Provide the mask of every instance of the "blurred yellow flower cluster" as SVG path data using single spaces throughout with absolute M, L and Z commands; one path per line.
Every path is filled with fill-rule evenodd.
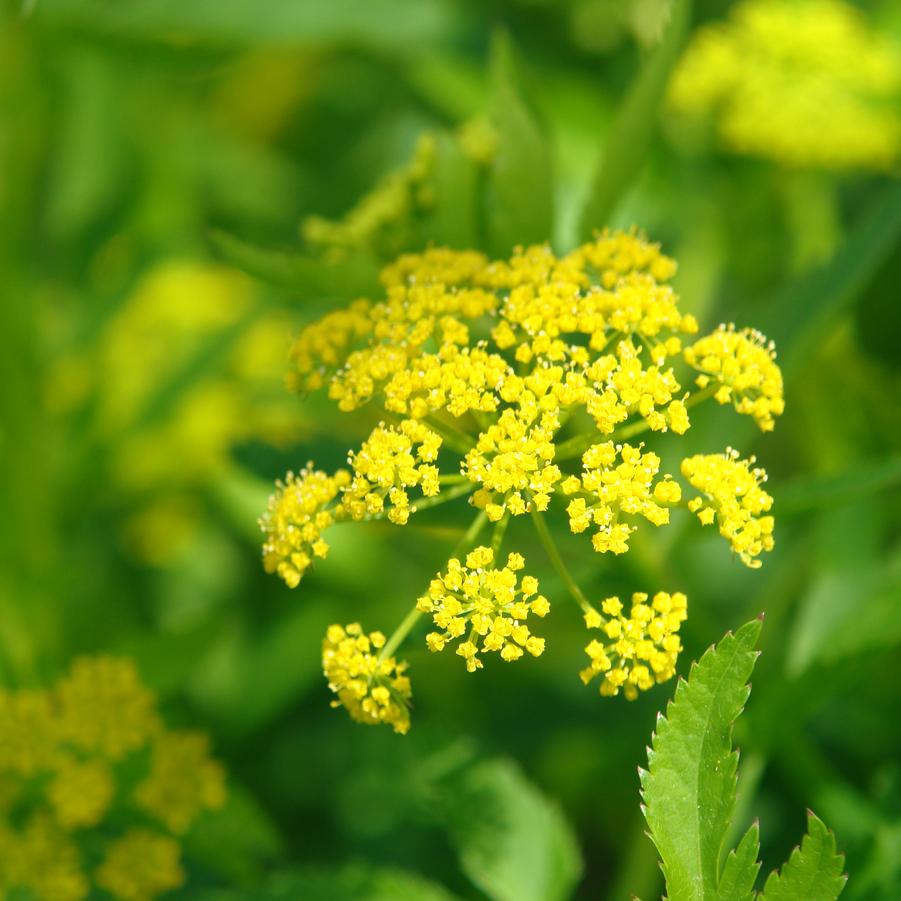
M 218 264 L 171 260 L 149 270 L 106 322 L 92 346 L 61 359 L 51 374 L 48 401 L 59 409 L 88 411 L 93 419 L 92 438 L 109 461 L 109 478 L 121 492 L 135 500 L 126 531 L 131 549 L 146 562 L 161 563 L 172 557 L 196 529 L 200 516 L 197 492 L 216 481 L 229 466 L 231 450 L 251 438 L 283 445 L 303 432 L 302 421 L 283 395 L 283 370 L 290 343 L 291 318 L 283 311 L 271 309 L 248 277 Z
M 381 254 L 395 252 L 406 243 L 404 237 L 411 221 L 432 207 L 435 200 L 431 183 L 436 149 L 435 137 L 426 133 L 418 141 L 411 160 L 404 166 L 386 175 L 341 220 L 330 220 L 317 216 L 308 217 L 301 225 L 301 234 L 307 243 L 337 261 L 350 251 L 372 249 Z
M 636 435 L 667 432 L 684 437 L 691 427 L 689 410 L 705 400 L 717 400 L 769 431 L 783 410 L 782 380 L 773 349 L 759 333 L 724 325 L 701 338 L 693 316 L 682 313 L 671 281 L 677 265 L 639 231 L 599 233 L 594 240 L 559 258 L 548 246 L 519 247 L 508 260 L 492 260 L 476 252 L 435 248 L 401 257 L 383 270 L 384 299 L 358 301 L 311 324 L 295 339 L 292 382 L 300 391 L 324 387 L 342 411 L 371 406 L 382 421 L 348 458 L 349 468 L 331 474 L 308 467 L 279 484 L 260 523 L 265 533 L 264 566 L 295 588 L 315 558 L 328 554 L 327 531 L 335 522 L 385 519 L 400 526 L 416 519 L 418 512 L 467 496 L 476 518 L 449 561 L 387 642 L 378 632 L 368 637 L 336 626 L 326 642 L 326 675 L 341 701 L 359 721 L 409 724 L 398 711 L 409 698 L 409 682 L 392 692 L 384 683 L 394 678 L 394 652 L 423 613 L 438 627 L 426 637 L 427 648 L 438 652 L 454 641 L 470 672 L 483 667 L 482 653 L 495 652 L 506 662 L 543 654 L 546 639 L 532 635 L 526 617 L 544 617 L 551 608 L 532 575 L 518 577 L 526 562 L 516 550 L 498 567 L 506 531 L 513 521 L 530 519 L 561 579 L 586 616 L 598 616 L 568 571 L 546 522 L 555 497 L 563 501 L 572 533 L 590 531 L 596 553 L 626 554 L 637 517 L 664 527 L 675 509 L 695 511 L 705 524 L 717 517 L 721 532 L 742 562 L 756 568 L 759 555 L 773 547 L 768 495 L 758 488 L 764 474 L 721 454 L 687 456 L 680 471 L 706 500 L 683 501 L 683 487 Z M 595 672 L 605 672 L 603 693 L 630 697 L 673 675 L 679 641 L 674 637 L 686 609 L 684 594 L 658 594 L 651 606 L 637 599 L 629 619 L 607 610 L 606 633 L 618 646 L 593 645 Z M 478 533 L 490 522 L 494 531 L 490 543 L 479 544 Z
M 153 694 L 144 687 L 131 661 L 110 657 L 77 658 L 70 671 L 49 690 L 0 691 L 0 896 L 23 889 L 46 901 L 78 901 L 89 896 L 93 885 L 124 901 L 147 901 L 183 883 L 178 836 L 183 835 L 202 811 L 220 808 L 226 799 L 223 767 L 210 757 L 207 739 L 201 733 L 168 731 L 160 719 Z
M 861 11 L 841 0 L 746 0 L 732 7 L 727 21 L 704 26 L 698 31 L 676 70 L 670 89 L 670 103 L 675 112 L 694 117 L 713 115 L 720 141 L 734 152 L 766 158 L 791 166 L 839 170 L 849 168 L 884 170 L 894 167 L 901 157 L 901 48 L 871 30 Z

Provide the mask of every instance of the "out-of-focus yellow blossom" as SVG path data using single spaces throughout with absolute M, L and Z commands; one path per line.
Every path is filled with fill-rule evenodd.
M 268 305 L 252 281 L 241 273 L 216 263 L 169 259 L 150 268 L 107 319 L 93 344 L 78 353 L 61 357 L 48 376 L 48 402 L 67 412 L 80 411 L 90 422 L 91 436 L 108 467 L 107 477 L 129 501 L 124 528 L 128 550 L 145 562 L 164 566 L 195 541 L 205 504 L 190 502 L 229 472 L 234 447 L 254 439 L 285 446 L 306 429 L 284 387 L 284 365 L 291 343 L 292 315 Z M 173 525 L 161 534 L 159 523 L 161 509 Z
M 7 839 L 8 847 L 2 850 L 7 854 L 8 868 L 5 874 L 6 884 L 0 883 L 0 889 L 25 888 L 41 901 L 80 901 L 89 895 L 89 882 L 83 870 L 82 857 L 77 846 L 66 832 L 58 826 L 48 814 L 42 811 L 33 814 L 18 834 L 10 833 Z
M 678 634 L 682 622 L 687 617 L 687 598 L 681 591 L 671 594 L 662 591 L 655 594 L 650 604 L 646 593 L 633 593 L 630 614 L 624 615 L 623 606 L 618 597 L 609 597 L 601 603 L 601 613 L 592 608 L 585 613 L 588 629 L 599 629 L 604 635 L 603 640 L 593 639 L 585 648 L 591 664 L 579 674 L 586 686 L 599 674 L 603 674 L 599 693 L 604 696 L 616 696 L 621 689 L 627 699 L 634 700 L 640 693 L 673 677 L 679 653 L 682 647 Z
M 178 843 L 169 837 L 144 828 L 134 828 L 108 846 L 104 859 L 96 873 L 96 883 L 120 901 L 149 901 L 170 890 L 178 887 L 184 882 L 184 874 L 180 861 L 180 849 Z
M 409 728 L 409 704 L 411 696 L 410 679 L 405 675 L 406 663 L 397 661 L 393 656 L 381 656 L 385 646 L 385 637 L 381 632 L 363 633 L 359 622 L 345 626 L 330 625 L 323 643 L 323 669 L 331 690 L 339 697 L 331 705 L 345 707 L 352 718 L 358 722 L 373 725 L 383 723 L 390 724 L 396 733 L 405 734 Z
M 415 148 L 413 157 L 406 166 L 385 176 L 340 220 L 332 221 L 317 216 L 309 217 L 302 223 L 301 232 L 306 242 L 337 261 L 344 257 L 349 251 L 368 250 L 383 255 L 393 255 L 409 242 L 410 230 L 415 219 L 434 205 L 434 191 L 432 180 L 436 150 L 436 141 L 434 135 L 426 134 L 421 137 Z
M 438 469 L 435 465 L 442 438 L 423 424 L 415 420 L 404 420 L 397 428 L 381 424 L 371 434 L 357 453 L 350 456 L 348 461 L 354 472 L 354 477 L 343 493 L 342 504 L 352 519 L 359 520 L 383 512 L 387 508 L 388 519 L 397 524 L 405 524 L 412 513 L 406 488 L 418 487 L 424 496 L 431 497 L 439 493 Z
M 726 538 L 743 563 L 753 569 L 762 565 L 757 555 L 774 547 L 774 518 L 766 513 L 772 508 L 773 498 L 761 487 L 767 476 L 762 468 L 754 467 L 755 459 L 741 460 L 738 451 L 728 448 L 724 454 L 698 455 L 685 459 L 682 464 L 682 473 L 702 495 L 691 500 L 688 506 L 705 526 L 716 521 L 721 535 Z
M 461 149 L 465 156 L 480 166 L 489 166 L 496 156 L 499 135 L 495 127 L 490 120 L 484 117 L 475 117 L 462 124 L 457 131 L 457 138 Z
M 57 735 L 51 700 L 46 692 L 28 690 L 13 693 L 0 688 L 0 772 L 7 771 L 26 777 L 48 767 L 55 760 Z
M 98 753 L 114 761 L 143 746 L 160 727 L 153 695 L 143 685 L 133 664 L 125 659 L 101 656 L 78 658 L 67 675 L 57 685 L 59 727 L 62 738 L 80 750 Z
M 746 0 L 731 7 L 729 20 L 701 27 L 680 62 L 670 87 L 669 100 L 675 111 L 691 116 L 714 115 L 721 142 L 734 152 L 770 159 L 793 166 L 839 170 L 849 168 L 889 169 L 901 156 L 901 48 L 871 30 L 862 12 L 841 0 Z
M 149 775 L 136 789 L 135 798 L 138 804 L 166 826 L 172 833 L 183 834 L 201 811 L 221 808 L 225 802 L 225 775 L 222 766 L 209 756 L 209 741 L 205 734 L 193 732 L 167 732 L 159 735 L 154 741 Z
M 325 558 L 329 547 L 321 535 L 335 520 L 338 494 L 351 482 L 350 472 L 339 470 L 333 477 L 312 468 L 312 462 L 296 475 L 290 471 L 283 482 L 277 482 L 275 493 L 270 498 L 268 511 L 260 518 L 260 526 L 267 536 L 263 548 L 263 563 L 267 572 L 276 573 L 291 587 L 296 587 L 315 557 Z
M 497 422 L 479 435 L 477 445 L 466 455 L 462 474 L 482 487 L 473 500 L 477 506 L 485 508 L 490 520 L 497 521 L 508 511 L 514 515 L 521 515 L 534 508 L 542 511 L 547 509 L 554 487 L 561 477 L 560 468 L 553 463 L 555 448 L 552 438 L 558 424 L 556 413 L 546 413 L 535 423 L 512 409 L 506 409 Z
M 561 486 L 564 493 L 575 496 L 567 508 L 571 531 L 581 533 L 591 527 L 598 528 L 592 537 L 593 548 L 600 553 L 610 552 L 620 554 L 627 552 L 629 537 L 636 527 L 621 520 L 621 516 L 641 516 L 657 526 L 669 523 L 668 505 L 681 501 L 681 487 L 668 476 L 654 483 L 660 467 L 660 458 L 656 454 L 628 444 L 616 445 L 612 441 L 592 446 L 582 455 L 583 471 L 581 476 L 569 476 Z
M 721 325 L 714 333 L 699 340 L 684 350 L 685 360 L 701 373 L 695 380 L 699 387 L 715 386 L 714 398 L 721 404 L 731 403 L 739 413 L 753 416 L 762 431 L 771 431 L 774 426 L 774 416 L 781 415 L 784 410 L 783 383 L 781 371 L 776 363 L 774 346 L 761 333 L 751 329 L 735 330 L 734 326 Z
M 457 646 L 457 653 L 465 659 L 467 670 L 473 672 L 482 667 L 479 652 L 499 652 L 502 659 L 509 662 L 521 658 L 525 652 L 537 657 L 545 651 L 545 640 L 531 634 L 526 621 L 529 615 L 543 617 L 551 610 L 548 600 L 538 593 L 538 581 L 533 577 L 516 575 L 524 566 L 523 556 L 511 552 L 502 568 L 489 568 L 494 561 L 492 548 L 481 546 L 470 552 L 463 563 L 454 557 L 449 561 L 447 571 L 433 579 L 426 594 L 417 601 L 417 609 L 430 615 L 441 631 L 429 633 L 426 643 L 431 651 L 441 651 L 449 641 L 464 638 Z
M 168 833 L 184 833 L 201 811 L 221 807 L 225 798 L 223 768 L 210 758 L 207 741 L 202 734 L 167 732 L 158 715 L 155 697 L 142 684 L 131 661 L 109 657 L 76 659 L 70 671 L 45 691 L 0 692 L 0 898 L 17 897 L 23 891 L 43 901 L 82 901 L 100 886 L 122 901 L 148 901 L 183 882 L 178 844 Z M 121 839 L 110 839 L 111 832 L 148 822 L 148 814 L 161 824 L 159 831 L 144 827 L 127 832 Z M 90 861 L 104 851 L 105 862 L 95 872 Z
M 56 766 L 54 777 L 47 790 L 48 799 L 60 824 L 70 830 L 95 826 L 103 819 L 109 807 L 115 788 L 113 774 L 109 764 L 101 759 L 81 760 L 63 755 Z
M 337 519 L 406 521 L 416 507 L 408 489 L 419 488 L 429 509 L 467 495 L 477 514 L 450 560 L 387 641 L 380 633 L 365 636 L 359 626 L 332 627 L 324 645 L 325 669 L 331 686 L 354 718 L 369 723 L 386 721 L 406 731 L 409 682 L 393 654 L 424 614 L 435 622 L 426 645 L 435 652 L 454 642 L 470 673 L 482 667 L 483 652 L 496 652 L 507 661 L 543 653 L 544 639 L 532 635 L 526 619 L 550 611 L 534 576 L 519 577 L 523 557 L 513 550 L 502 567 L 494 565 L 513 518 L 528 514 L 561 581 L 583 611 L 593 609 L 568 570 L 544 517 L 556 498 L 565 502 L 572 532 L 590 531 L 598 552 L 625 553 L 638 516 L 660 527 L 670 522 L 670 508 L 683 502 L 680 484 L 660 471 L 661 459 L 652 448 L 624 442 L 644 432 L 683 435 L 691 429 L 690 408 L 713 397 L 751 415 L 766 429 L 782 411 L 781 377 L 771 349 L 754 333 L 728 327 L 698 341 L 695 317 L 683 313 L 671 284 L 677 265 L 638 230 L 598 232 L 592 241 L 559 258 L 548 244 L 516 248 L 508 260 L 491 260 L 477 252 L 435 248 L 401 257 L 382 271 L 383 297 L 358 301 L 309 325 L 294 342 L 292 383 L 303 390 L 323 386 L 342 412 L 372 406 L 370 422 L 383 420 L 349 459 L 353 472 L 331 476 L 308 469 L 275 492 L 265 519 L 264 565 L 294 587 L 314 556 L 325 554 L 322 531 Z M 628 696 L 670 676 L 678 650 L 677 627 L 684 615 L 684 596 L 676 595 L 666 610 L 636 601 L 634 619 L 626 630 L 636 643 L 598 654 L 595 672 L 605 672 L 603 694 L 622 688 Z M 750 521 L 736 527 L 736 510 L 727 502 L 738 483 L 705 479 L 697 462 L 709 458 L 689 457 L 682 472 L 709 495 L 709 511 L 699 511 L 704 523 L 719 514 L 722 528 L 747 564 L 767 545 L 772 519 L 749 514 L 748 498 L 731 499 Z M 697 370 L 695 383 L 683 389 L 676 371 L 687 362 Z M 495 523 L 490 547 L 474 545 L 487 522 Z M 655 623 L 647 637 L 635 630 L 646 609 Z M 625 628 L 625 620 L 612 618 L 608 629 Z

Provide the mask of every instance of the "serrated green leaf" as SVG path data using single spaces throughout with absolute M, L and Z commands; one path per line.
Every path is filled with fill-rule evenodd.
M 688 32 L 691 15 L 691 0 L 672 0 L 670 20 L 660 44 L 648 58 L 631 89 L 623 101 L 607 132 L 597 171 L 581 217 L 580 232 L 584 238 L 590 238 L 593 231 L 607 225 L 618 202 L 639 174 L 648 152 L 657 123 L 659 110 L 671 72 L 677 60 Z
M 758 859 L 759 851 L 759 825 L 755 822 L 747 831 L 736 849 L 728 853 L 718 887 L 720 901 L 752 901 L 754 894 L 753 888 L 760 866 Z
M 724 638 L 693 666 L 687 682 L 681 680 L 665 717 L 660 717 L 649 755 L 649 771 L 642 774 L 642 794 L 652 839 L 660 853 L 670 901 L 711 901 L 718 898 L 720 854 L 735 800 L 737 757 L 731 746 L 731 726 L 741 711 L 750 691 L 747 682 L 755 662 L 754 646 L 762 624 L 756 619 Z
M 558 808 L 525 779 L 520 770 L 510 761 L 489 761 L 455 774 L 447 779 L 440 794 L 440 808 L 460 857 L 461 867 L 470 880 L 493 901 L 552 901 L 568 898 L 582 871 L 581 858 L 575 837 Z
M 846 877 L 842 875 L 845 857 L 836 853 L 834 836 L 812 812 L 808 812 L 808 829 L 800 848 L 795 848 L 788 861 L 779 872 L 771 872 L 758 901 L 836 901 L 845 886 Z
M 495 155 L 489 171 L 489 193 L 486 212 L 489 250 L 499 255 L 506 256 L 515 245 L 545 242 L 551 235 L 553 204 L 549 149 L 540 125 L 524 98 L 520 80 L 517 76 L 513 44 L 508 34 L 501 32 L 496 35 L 492 45 L 491 66 L 492 85 L 491 120 L 497 131 L 497 143 Z

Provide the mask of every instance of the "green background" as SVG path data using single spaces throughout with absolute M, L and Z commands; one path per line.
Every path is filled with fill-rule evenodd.
M 577 680 L 585 634 L 576 617 L 553 616 L 545 656 L 469 676 L 456 658 L 409 644 L 415 705 L 410 736 L 357 726 L 331 708 L 318 661 L 325 625 L 354 620 L 389 632 L 445 558 L 464 519 L 441 509 L 402 530 L 386 524 L 336 527 L 330 555 L 292 592 L 261 571 L 257 520 L 273 479 L 311 459 L 330 470 L 366 435 L 365 420 L 333 413 L 324 399 L 283 396 L 299 434 L 277 444 L 246 436 L 229 448 L 226 465 L 179 480 L 177 458 L 158 483 L 127 491 L 114 473 L 131 432 L 172 415 L 183 393 L 221 372 L 229 349 L 258 314 L 280 311 L 295 330 L 326 309 L 377 288 L 373 274 L 394 252 L 444 240 L 506 254 L 513 243 L 548 239 L 564 251 L 590 226 L 638 224 L 680 263 L 676 287 L 705 330 L 724 320 L 758 327 L 777 341 L 786 379 L 786 413 L 768 436 L 722 408 L 699 413 L 685 443 L 695 452 L 735 445 L 767 467 L 775 503 L 777 547 L 758 571 L 742 568 L 719 537 L 684 520 L 658 534 L 638 532 L 630 555 L 611 564 L 564 535 L 563 550 L 590 597 L 663 587 L 690 595 L 680 673 L 714 641 L 763 611 L 766 615 L 753 691 L 735 740 L 743 750 L 736 829 L 760 817 L 765 871 L 782 862 L 802 833 L 808 806 L 834 830 L 852 876 L 844 898 L 901 898 L 901 404 L 901 183 L 887 175 L 806 173 L 679 144 L 678 126 L 661 111 L 660 94 L 690 10 L 661 0 L 270 2 L 40 0 L 5 4 L 0 41 L 0 678 L 9 687 L 44 684 L 63 671 L 75 654 L 103 650 L 133 656 L 173 722 L 207 730 L 231 776 L 232 802 L 193 829 L 185 897 L 254 897 L 277 874 L 342 871 L 339 888 L 326 874 L 283 897 L 444 897 L 388 882 L 373 887 L 369 866 L 411 870 L 462 898 L 529 897 L 543 877 L 511 891 L 474 876 L 501 840 L 491 826 L 495 804 L 509 803 L 532 828 L 503 845 L 520 872 L 548 853 L 563 828 L 535 790 L 554 800 L 577 836 L 585 867 L 575 898 L 656 897 L 663 889 L 640 811 L 636 769 L 673 684 L 656 688 L 634 703 L 600 698 Z M 227 261 L 260 276 L 251 314 L 198 344 L 171 378 L 147 370 L 144 405 L 118 433 L 95 427 L 103 380 L 68 404 L 66 359 L 88 360 L 144 276 L 168 260 Z M 303 243 L 297 228 L 306 216 L 340 217 L 386 173 L 404 167 L 426 130 L 438 143 L 438 188 L 427 209 L 336 260 Z M 128 536 L 135 513 L 173 491 L 192 508 L 191 528 L 164 559 L 148 559 Z M 458 128 L 474 118 L 493 123 L 499 164 L 481 169 L 459 152 Z M 867 6 L 872 21 L 901 40 L 901 15 L 887 2 Z M 694 24 L 722 14 L 727 4 L 701 1 L 689 13 Z M 528 529 L 515 522 L 509 533 L 538 558 L 540 551 Z M 548 566 L 541 584 L 552 600 L 563 593 Z M 576 867 L 563 847 L 551 861 L 567 873 Z

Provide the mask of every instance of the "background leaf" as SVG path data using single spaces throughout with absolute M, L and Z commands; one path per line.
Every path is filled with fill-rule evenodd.
M 441 792 L 440 809 L 460 858 L 462 869 L 472 882 L 494 901 L 553 901 L 568 898 L 581 873 L 582 865 L 576 839 L 558 808 L 526 780 L 516 765 L 508 761 L 489 761 L 466 769 L 446 781 Z
M 491 62 L 491 120 L 497 131 L 497 144 L 489 175 L 489 191 L 487 202 L 488 245 L 494 253 L 507 255 L 514 246 L 545 242 L 550 237 L 552 229 L 552 193 L 549 149 L 541 128 L 524 95 L 522 80 L 518 74 L 514 48 L 511 38 L 504 32 L 496 32 L 492 43 Z
M 691 0 L 672 0 L 669 22 L 661 42 L 645 62 L 631 89 L 624 99 L 608 130 L 593 183 L 581 217 L 581 234 L 584 239 L 590 238 L 593 231 L 608 225 L 617 204 L 639 174 L 649 151 L 657 124 L 659 110 L 671 72 L 678 58 L 688 32 L 691 15 Z

